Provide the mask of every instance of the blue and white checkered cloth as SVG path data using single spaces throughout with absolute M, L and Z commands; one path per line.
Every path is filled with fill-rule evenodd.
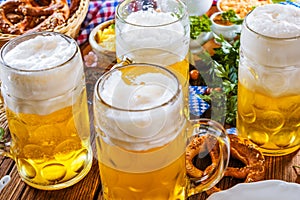
M 280 4 L 287 5 L 292 5 L 297 7 L 300 8 L 300 0 L 296 0 L 298 1 L 290 1 L 280 2 Z
M 190 113 L 196 116 L 201 117 L 204 113 L 206 110 L 210 108 L 210 105 L 199 97 L 199 94 L 204 94 L 207 88 L 207 86 L 190 86 L 189 89 L 189 101 Z M 235 127 L 231 127 L 233 128 L 226 129 L 227 133 L 230 134 L 237 134 L 237 131 Z
M 231 127 L 233 128 L 226 129 L 226 132 L 229 134 L 237 134 L 237 131 L 235 127 Z
M 207 88 L 206 86 L 190 86 L 189 89 L 189 103 L 190 113 L 194 115 L 195 116 L 199 116 L 203 115 L 206 110 L 209 109 L 210 105 L 199 97 L 199 94 L 204 94 Z
M 91 0 L 89 4 L 89 7 L 87 15 L 83 23 L 82 23 L 80 31 L 78 36 L 77 39 L 78 44 L 80 45 L 86 42 L 90 33 L 94 27 L 101 23 L 114 18 L 115 16 L 115 10 L 117 6 L 121 0 L 99 0 L 95 1 Z

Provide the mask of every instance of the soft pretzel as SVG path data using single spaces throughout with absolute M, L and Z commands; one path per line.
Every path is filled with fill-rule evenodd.
M 230 159 L 234 158 L 239 160 L 245 164 L 245 167 L 240 168 L 228 167 L 225 171 L 224 176 L 229 176 L 240 179 L 245 179 L 245 183 L 259 181 L 264 179 L 266 170 L 265 167 L 265 161 L 264 157 L 254 144 L 252 144 L 249 140 L 241 138 L 233 134 L 229 134 L 228 136 L 230 140 Z M 186 166 L 187 174 L 192 177 L 202 177 L 206 174 L 210 173 L 214 168 L 216 164 L 219 157 L 217 147 L 219 145 L 215 145 L 209 153 L 210 157 L 211 155 L 212 164 L 203 171 L 203 172 L 195 167 L 192 161 L 194 157 L 203 151 L 206 147 L 204 142 L 205 138 L 201 137 L 195 137 L 189 144 L 187 147 L 186 156 L 187 163 Z M 215 186 L 205 192 L 209 195 L 213 193 L 221 190 Z
M 228 167 L 224 175 L 226 176 L 230 176 L 235 177 L 241 179 L 245 179 L 245 182 L 253 182 L 258 181 L 264 179 L 265 175 L 265 161 L 264 157 L 261 152 L 256 148 L 258 147 L 249 141 L 249 140 L 241 138 L 233 134 L 229 135 L 231 148 L 230 149 L 230 153 L 232 157 L 238 159 L 243 162 L 246 166 L 242 168 L 238 169 L 239 168 Z
M 9 0 L 0 5 L 0 26 L 2 33 L 11 34 L 22 34 L 28 32 L 47 30 L 53 30 L 57 26 L 65 23 L 68 18 L 70 14 L 70 10 L 68 4 L 66 0 Z
M 186 148 L 186 169 L 189 176 L 198 178 L 203 177 L 209 174 L 213 171 L 217 164 L 219 155 L 218 154 L 218 145 L 216 145 L 218 141 L 212 136 L 208 135 L 205 135 L 201 136 L 195 136 L 190 142 Z M 193 160 L 196 155 L 200 155 L 200 157 L 205 157 L 207 154 L 208 151 L 211 158 L 211 165 L 207 167 L 204 171 L 202 171 L 195 166 L 194 167 Z

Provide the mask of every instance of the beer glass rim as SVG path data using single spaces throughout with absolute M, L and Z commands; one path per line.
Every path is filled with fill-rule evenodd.
M 71 37 L 67 35 L 56 32 L 47 31 L 43 31 L 41 32 L 37 32 L 24 34 L 16 37 L 9 41 L 4 44 L 0 50 L 0 64 L 9 69 L 10 69 L 21 72 L 39 72 L 48 71 L 62 67 L 67 63 L 71 61 L 76 55 L 78 52 L 78 47 L 76 41 Z M 5 59 L 4 58 L 5 51 L 10 45 L 19 44 L 20 44 L 28 39 L 26 38 L 33 38 L 39 36 L 39 35 L 43 36 L 47 36 L 54 35 L 60 36 L 71 45 L 75 45 L 75 51 L 70 55 L 68 59 L 67 59 L 61 63 L 60 64 L 45 68 L 39 69 L 22 69 L 16 68 L 6 63 Z
M 174 102 L 179 98 L 180 98 L 180 94 L 182 91 L 181 85 L 178 79 L 174 73 L 168 69 L 164 67 L 158 65 L 146 63 L 131 63 L 133 64 L 124 65 L 126 66 L 117 67 L 106 72 L 98 79 L 95 85 L 94 92 L 94 96 L 95 100 L 100 101 L 106 106 L 112 109 L 121 111 L 134 112 L 143 112 L 158 109 L 173 103 Z M 135 67 L 133 66 L 141 67 L 145 66 L 154 68 L 158 68 L 163 71 L 164 71 L 171 76 L 174 81 L 175 79 L 176 85 L 176 91 L 172 94 L 171 98 L 168 99 L 164 101 L 158 105 L 152 106 L 148 108 L 134 109 L 136 108 L 121 108 L 117 106 L 112 105 L 104 100 L 101 95 L 99 89 L 113 72 L 119 71 L 121 69 L 131 67 Z
M 130 2 L 133 0 L 124 0 L 117 5 L 116 10 L 116 18 L 124 23 L 126 23 L 133 26 L 140 27 L 148 28 L 155 27 L 162 27 L 170 25 L 177 23 L 183 19 L 187 16 L 188 16 L 188 12 L 186 4 L 184 3 L 180 0 L 174 0 L 174 2 L 178 2 L 184 9 L 185 10 L 180 17 L 175 20 L 171 22 L 158 24 L 154 25 L 145 25 L 137 24 L 129 22 L 121 16 L 121 12 L 120 10 L 122 5 L 128 3 L 126 2 Z
M 254 10 L 254 9 L 248 13 L 245 18 L 243 23 L 246 29 L 255 34 L 267 40 L 281 41 L 286 40 L 296 40 L 300 38 L 300 35 L 296 36 L 286 37 L 277 37 L 265 35 L 254 30 L 250 27 L 247 21 L 248 20 L 248 16 L 251 15 Z

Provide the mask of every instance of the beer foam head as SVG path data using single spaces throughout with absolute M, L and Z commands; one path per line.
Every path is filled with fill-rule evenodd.
M 106 109 L 104 105 L 101 110 L 95 110 L 98 117 L 99 114 L 98 120 L 103 120 L 98 124 L 105 124 L 103 132 L 108 135 L 109 140 L 123 146 L 127 149 L 136 150 L 146 150 L 144 149 L 160 146 L 173 139 L 177 134 L 178 126 L 181 128 L 184 117 L 182 113 L 183 105 L 183 99 L 182 92 L 178 93 L 179 84 L 175 77 L 171 78 L 160 73 L 147 73 L 134 77 L 130 76 L 124 77 L 124 72 L 114 71 L 104 85 L 100 86 L 98 92 L 102 100 L 110 106 Z M 125 141 L 126 145 L 118 140 Z M 149 141 L 147 144 L 145 147 L 145 141 Z M 159 139 L 164 138 L 163 141 Z M 159 140 L 158 144 L 156 140 Z
M 300 9 L 293 6 L 277 4 L 268 4 L 256 8 L 246 16 L 241 34 L 241 44 L 243 52 L 250 59 L 262 65 L 275 67 L 290 66 L 299 64 L 299 55 L 298 51 L 300 44 Z
M 179 23 L 177 18 L 170 13 L 157 12 L 143 11 L 137 11 L 139 12 L 134 12 L 129 15 L 126 19 L 127 24 L 123 27 L 122 32 L 128 33 L 130 34 L 122 35 L 120 36 L 126 36 L 126 40 L 131 44 L 136 46 L 141 44 L 145 47 L 155 47 L 165 46 L 171 43 L 177 42 L 183 37 L 185 33 L 184 31 L 184 27 Z
M 5 46 L 2 52 L 2 64 L 1 69 L 2 92 L 4 96 L 11 99 L 6 101 L 8 107 L 16 112 L 20 112 L 40 114 L 48 114 L 67 105 L 72 104 L 72 96 L 70 91 L 73 90 L 82 78 L 83 72 L 83 65 L 79 51 L 75 41 L 67 37 L 54 33 L 48 33 L 39 35 L 34 37 L 30 35 L 28 36 L 25 35 L 15 39 L 23 42 L 17 44 L 14 48 L 10 49 L 12 43 Z M 59 100 L 58 96 L 65 96 Z M 32 100 L 35 103 L 27 103 Z M 56 98 L 55 101 L 50 99 Z M 5 55 L 4 51 L 7 51 Z
M 300 62 L 299 50 L 300 42 L 300 9 L 290 5 L 272 4 L 267 4 L 269 5 L 259 6 L 246 16 L 241 34 L 241 59 L 239 71 L 239 80 L 246 84 L 248 88 L 254 89 L 264 94 L 275 97 L 299 94 L 300 90 L 299 84 L 297 84 L 300 74 L 299 66 Z
M 271 37 L 280 38 L 287 38 L 300 36 L 300 12 L 299 8 L 293 7 L 295 6 L 276 4 L 269 4 L 264 6 L 260 6 L 254 9 L 246 18 L 247 24 L 252 30 L 260 34 Z
M 39 70 L 46 69 L 61 65 L 70 59 L 74 54 L 76 50 L 76 45 L 71 45 L 62 37 L 58 35 L 46 36 L 42 36 L 40 35 L 36 37 L 23 42 L 19 44 L 5 55 L 4 62 L 8 65 L 16 69 L 27 70 Z
M 189 27 L 188 23 L 182 22 L 175 16 L 170 13 L 159 12 L 151 11 L 139 11 L 129 14 L 125 23 L 116 20 L 116 52 L 118 57 L 122 57 L 122 56 L 139 49 L 159 49 L 172 52 L 177 55 L 184 58 L 187 55 L 189 47 Z
M 124 77 L 122 71 L 114 71 L 107 81 L 103 86 L 102 91 L 99 91 L 102 99 L 110 105 L 119 109 L 136 110 L 150 109 L 154 107 L 159 106 L 163 103 L 167 102 L 171 99 L 174 94 L 176 82 L 162 74 L 154 73 L 149 73 L 131 77 L 130 76 Z
M 168 24 L 174 24 L 170 27 L 176 28 L 174 27 L 178 27 L 175 22 L 179 19 L 176 16 L 170 12 L 158 12 L 151 10 L 153 11 L 144 11 L 140 10 L 140 11 L 130 13 L 126 19 L 126 23 L 127 22 L 136 26 L 146 26 L 144 27 L 150 26 L 160 26 Z

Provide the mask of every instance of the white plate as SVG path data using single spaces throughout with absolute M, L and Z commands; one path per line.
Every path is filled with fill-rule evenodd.
M 249 183 L 242 183 L 235 186 L 227 190 L 226 190 L 212 194 L 207 200 L 300 200 L 300 184 L 295 183 L 291 183 L 278 180 L 268 180 L 264 181 Z

